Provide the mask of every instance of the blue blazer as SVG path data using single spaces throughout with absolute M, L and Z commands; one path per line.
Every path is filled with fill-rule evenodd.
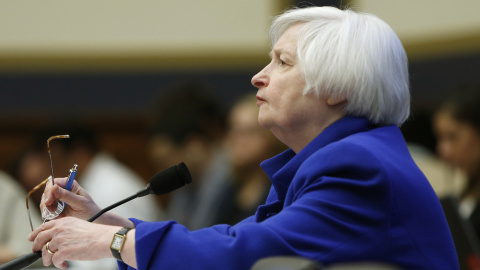
M 291 149 L 260 164 L 272 181 L 272 187 L 266 203 L 260 206 L 255 215 L 233 226 L 222 225 L 191 231 L 174 221 L 148 222 L 132 219 L 136 226 L 136 250 L 138 269 L 248 269 L 260 258 L 277 255 L 297 255 L 317 260 L 325 265 L 343 262 L 375 261 L 397 265 L 403 269 L 459 269 L 458 261 L 453 241 L 440 204 L 428 181 L 411 158 L 400 130 L 395 126 L 375 127 L 363 118 L 345 117 L 330 126 L 296 155 Z M 120 269 L 127 269 L 126 265 L 119 263 Z

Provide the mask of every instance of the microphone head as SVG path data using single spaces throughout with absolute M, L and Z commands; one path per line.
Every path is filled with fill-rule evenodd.
M 190 173 L 189 170 L 184 162 L 181 162 L 175 166 L 177 174 L 180 178 L 185 184 L 189 184 L 192 182 L 192 178 Z
M 192 182 L 191 175 L 187 167 L 184 162 L 182 162 L 158 173 L 153 176 L 150 180 L 149 186 L 152 192 L 156 195 L 161 195 L 172 191 Z

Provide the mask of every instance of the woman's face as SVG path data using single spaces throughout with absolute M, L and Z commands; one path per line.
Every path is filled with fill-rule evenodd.
M 478 172 L 480 163 L 480 134 L 473 126 L 466 123 L 457 121 L 451 116 L 449 112 L 441 111 L 434 116 L 434 128 L 437 138 L 437 151 L 440 157 L 450 164 L 461 169 L 471 176 L 475 175 Z
M 297 47 L 298 33 L 303 24 L 296 24 L 287 29 L 274 46 L 271 53 L 271 62 L 262 70 L 252 78 L 252 84 L 258 88 L 257 97 L 258 100 L 257 105 L 259 108 L 258 121 L 261 126 L 270 130 L 275 136 L 288 145 L 282 138 L 287 134 L 300 134 L 319 127 L 325 128 L 325 124 L 329 119 L 325 118 L 331 116 L 327 113 L 330 108 L 326 105 L 325 99 L 321 97 L 317 97 L 313 94 L 303 95 L 303 91 L 306 85 L 297 57 Z

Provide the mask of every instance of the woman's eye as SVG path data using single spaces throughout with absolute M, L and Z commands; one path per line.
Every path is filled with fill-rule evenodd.
M 287 64 L 282 60 L 282 59 L 278 59 L 279 66 L 280 64 L 282 66 Z

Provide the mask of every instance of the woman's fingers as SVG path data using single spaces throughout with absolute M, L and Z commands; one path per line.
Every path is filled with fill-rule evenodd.
M 49 266 L 51 264 L 52 258 L 54 254 L 49 254 L 49 252 L 47 250 L 47 245 L 44 245 L 42 249 L 42 261 L 44 266 Z
M 39 250 L 52 238 L 53 234 L 53 233 L 52 229 L 55 224 L 55 221 L 51 221 L 46 223 L 45 223 L 40 226 L 33 231 L 28 237 L 28 240 L 34 242 L 34 244 L 32 248 L 34 252 Z
M 65 186 L 66 182 L 66 178 L 56 178 L 55 181 L 55 185 L 52 185 L 52 181 L 48 181 L 46 184 L 45 189 L 42 195 L 42 198 L 41 209 L 46 206 L 46 207 L 55 206 L 56 208 L 56 199 L 54 195 L 52 193 L 52 188 L 56 186 Z
M 55 247 L 55 243 L 56 244 L 54 239 L 51 240 L 53 241 L 48 242 L 45 246 L 45 250 L 47 254 L 43 253 L 45 257 L 46 256 L 43 262 L 44 266 L 48 266 L 52 263 L 58 268 L 62 269 L 66 269 L 68 265 L 67 264 L 62 253 L 59 249 Z
M 71 260 L 95 260 L 107 257 L 111 255 L 108 247 L 111 241 L 111 236 L 120 228 L 117 226 L 110 226 L 95 224 L 76 218 L 68 217 L 48 222 L 42 225 L 29 235 L 29 239 L 34 242 L 33 249 L 35 251 L 41 250 L 43 263 L 46 267 L 52 263 L 57 267 L 63 269 L 67 267 L 66 261 Z
M 48 182 L 42 195 L 42 200 L 40 205 L 40 209 L 42 212 L 45 208 L 52 213 L 57 210 L 57 202 L 62 201 L 66 204 L 66 208 L 61 215 L 62 217 L 67 216 L 77 217 L 83 219 L 88 219 L 100 210 L 100 209 L 92 199 L 88 193 L 84 191 L 76 181 L 74 181 L 72 186 L 71 191 L 64 189 L 68 180 L 67 178 L 55 178 L 55 184 L 52 185 L 51 181 Z
M 33 231 L 29 236 L 29 240 L 34 242 L 33 247 L 33 252 L 40 250 L 42 251 L 42 259 L 44 266 L 49 266 L 52 262 L 58 268 L 62 269 L 66 269 L 67 265 L 64 252 L 60 250 L 59 251 L 62 240 L 65 238 L 61 235 L 68 230 L 70 224 L 75 224 L 76 219 L 67 218 L 64 220 L 54 220 L 43 224 Z

